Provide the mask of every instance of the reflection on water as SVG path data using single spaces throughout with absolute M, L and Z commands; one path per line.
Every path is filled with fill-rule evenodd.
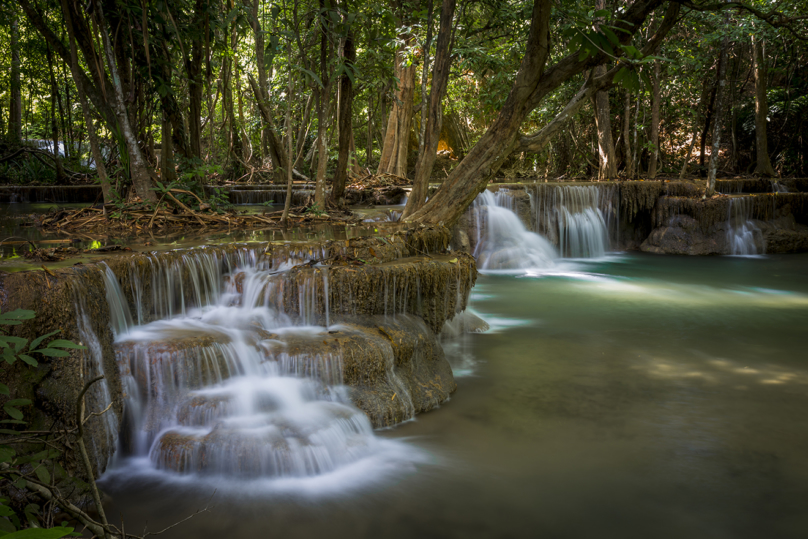
M 765 259 L 691 258 L 624 255 L 620 260 L 581 263 L 566 274 L 536 278 L 481 276 L 472 299 L 473 308 L 495 328 L 494 332 L 466 334 L 453 345 L 466 362 L 459 365 L 458 390 L 441 408 L 379 435 L 405 443 L 433 457 L 414 461 L 404 474 L 380 474 L 378 483 L 358 489 L 335 481 L 335 489 L 270 493 L 220 492 L 213 509 L 167 534 L 173 537 L 315 537 L 539 537 L 734 538 L 803 537 L 808 526 L 808 419 L 808 365 L 805 340 L 808 255 L 772 256 Z M 145 479 L 123 485 L 112 475 L 103 484 L 115 501 L 108 514 L 122 512 L 129 525 L 157 529 L 204 506 L 215 484 L 196 491 Z

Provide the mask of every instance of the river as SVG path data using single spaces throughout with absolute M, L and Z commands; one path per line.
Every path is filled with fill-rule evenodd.
M 595 260 L 562 261 L 548 271 L 480 275 L 470 305 L 493 328 L 444 343 L 458 382 L 458 391 L 441 407 L 394 428 L 376 431 L 381 448 L 372 457 L 325 476 L 297 480 L 205 479 L 145 472 L 142 461 L 119 462 L 101 481 L 109 497 L 107 515 L 124 518 L 127 530 L 158 530 L 205 507 L 209 509 L 167 532 L 163 537 L 557 537 L 718 538 L 803 537 L 808 524 L 808 353 L 808 254 L 756 257 L 688 257 L 618 254 Z

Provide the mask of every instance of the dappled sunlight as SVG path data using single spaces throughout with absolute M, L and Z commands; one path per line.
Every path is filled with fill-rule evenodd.
M 749 389 L 751 385 L 777 385 L 808 386 L 808 371 L 800 369 L 791 369 L 778 365 L 770 364 L 750 366 L 726 358 L 716 358 L 697 351 L 696 356 L 690 361 L 677 358 L 657 356 L 650 357 L 633 367 L 657 378 L 668 379 L 698 379 L 710 384 L 723 384 L 739 390 Z

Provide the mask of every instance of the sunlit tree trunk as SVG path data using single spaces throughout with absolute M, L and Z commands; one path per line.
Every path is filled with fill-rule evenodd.
M 409 34 L 399 36 L 407 45 L 400 47 L 396 54 L 394 72 L 399 81 L 398 89 L 388 119 L 382 152 L 378 169 L 378 173 L 387 173 L 407 178 L 407 163 L 410 135 L 412 126 L 413 106 L 416 67 L 412 65 L 405 65 L 405 49 L 413 44 L 414 38 Z
M 422 207 L 426 199 L 429 180 L 431 176 L 436 156 L 442 125 L 442 102 L 447 90 L 451 61 L 451 43 L 453 22 L 456 0 L 443 0 L 441 11 L 440 27 L 436 45 L 436 54 L 433 70 L 431 91 L 429 97 L 429 110 L 425 120 L 422 116 L 422 122 L 426 122 L 422 143 L 422 147 L 418 157 L 413 188 L 403 213 L 404 217 L 410 215 Z M 422 99 L 426 100 L 426 94 Z

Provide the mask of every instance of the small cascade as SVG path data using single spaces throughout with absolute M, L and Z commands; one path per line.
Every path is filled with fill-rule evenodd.
M 784 184 L 777 180 L 773 179 L 771 181 L 772 188 L 772 192 L 777 193 L 788 193 L 789 191 L 788 187 Z
M 475 199 L 473 207 L 476 223 L 477 240 L 473 253 L 481 270 L 506 270 L 540 268 L 545 268 L 553 265 L 557 255 L 552 245 L 538 234 L 528 231 L 514 211 L 514 199 L 508 190 L 501 189 L 494 193 L 485 190 Z
M 557 245 L 562 256 L 574 258 L 595 258 L 604 256 L 611 248 L 618 235 L 619 193 L 616 185 L 543 185 L 539 184 L 531 195 L 531 204 L 536 230 Z
M 396 404 L 396 410 L 373 418 L 379 423 L 404 420 L 416 414 L 410 386 L 397 375 L 397 357 L 388 332 L 373 322 L 372 333 L 353 325 L 333 324 L 329 316 L 329 268 L 320 266 L 289 272 L 289 268 L 305 261 L 305 257 L 277 260 L 268 255 L 245 249 L 226 255 L 214 250 L 149 257 L 153 280 L 144 280 L 136 265 L 132 265 L 122 287 L 108 266 L 104 276 L 115 338 L 116 359 L 125 391 L 124 422 L 120 445 L 123 455 L 148 456 L 153 468 L 179 474 L 222 475 L 246 478 L 309 477 L 331 472 L 376 453 L 381 442 L 375 437 L 369 417 L 353 405 L 344 378 L 349 375 L 355 388 L 358 376 L 386 378 L 390 393 L 380 399 Z M 404 313 L 413 293 L 420 299 L 420 283 L 402 292 L 384 282 L 384 295 L 390 294 L 391 313 L 404 327 L 425 330 L 424 323 Z M 125 291 L 128 286 L 138 308 L 135 316 L 129 314 Z M 357 354 L 364 354 L 362 369 L 357 368 Z M 293 298 L 295 310 L 283 302 Z
M 728 222 L 728 239 L 730 254 L 735 255 L 757 255 L 765 253 L 765 241 L 761 230 L 757 227 L 752 219 L 754 207 L 754 197 L 744 196 L 730 199 Z

